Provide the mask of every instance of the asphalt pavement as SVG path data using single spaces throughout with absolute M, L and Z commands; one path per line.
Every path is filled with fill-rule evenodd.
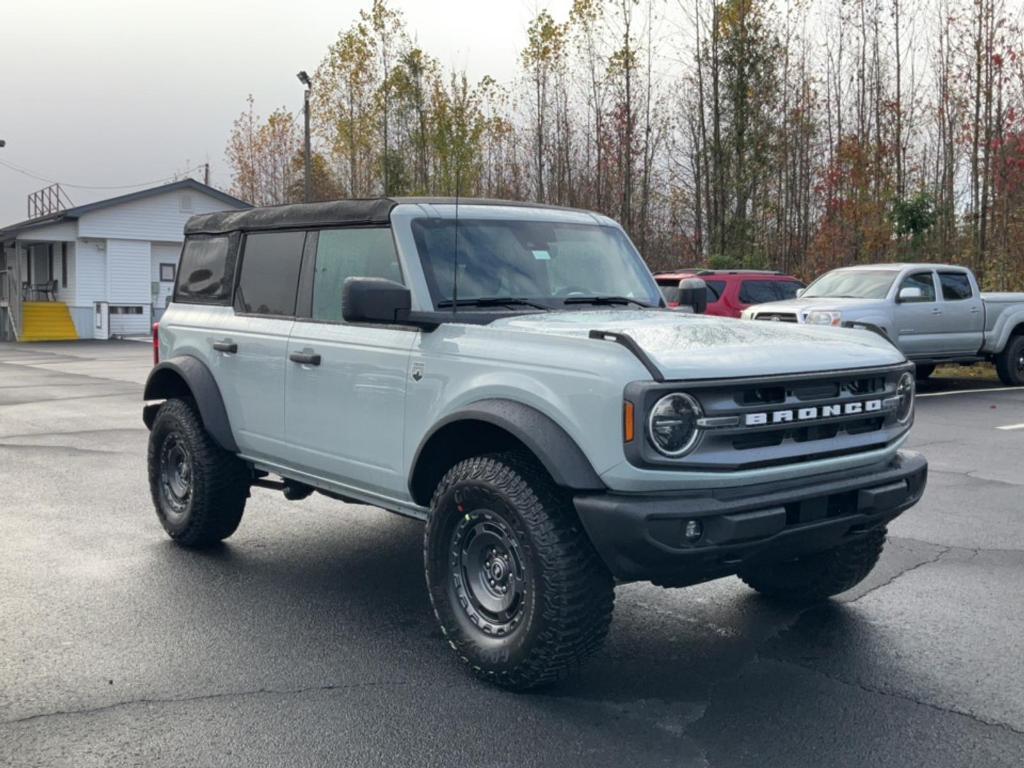
M 582 675 L 541 693 L 509 694 L 470 679 L 445 646 L 430 611 L 422 574 L 421 524 L 368 507 L 342 504 L 317 496 L 294 503 L 269 490 L 255 490 L 240 529 L 222 548 L 204 553 L 184 551 L 166 539 L 151 509 L 145 471 L 147 433 L 140 420 L 141 388 L 149 366 L 149 347 L 131 342 L 0 346 L 0 765 L 7 766 L 481 766 L 892 766 L 1022 766 L 1024 760 L 1024 393 L 967 378 L 923 384 L 911 444 L 930 460 L 930 482 L 923 502 L 894 522 L 882 561 L 866 582 L 828 604 L 803 610 L 774 607 L 732 578 L 678 591 L 641 584 L 620 587 L 609 641 Z

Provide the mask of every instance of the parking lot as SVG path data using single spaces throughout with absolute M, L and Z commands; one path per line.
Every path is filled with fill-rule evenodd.
M 923 502 L 893 523 L 883 561 L 866 582 L 829 604 L 804 610 L 773 607 L 734 578 L 672 592 L 643 583 L 620 587 L 609 641 L 581 676 L 541 693 L 508 694 L 476 682 L 463 672 L 440 637 L 423 584 L 421 524 L 371 508 L 345 505 L 317 496 L 296 504 L 269 490 L 254 490 L 240 530 L 222 548 L 203 553 L 181 550 L 166 538 L 149 504 L 140 398 L 151 355 L 147 345 L 129 341 L 0 346 L 0 766 L 216 765 L 719 766 L 1020 766 L 1024 758 L 1024 392 L 970 379 L 942 379 L 922 385 L 911 445 L 930 459 L 929 487 Z

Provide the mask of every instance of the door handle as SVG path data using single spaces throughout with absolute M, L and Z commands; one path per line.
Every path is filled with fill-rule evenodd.
M 293 362 L 304 365 L 319 366 L 321 363 L 321 356 L 318 354 L 311 351 L 303 351 L 301 352 L 294 352 L 289 355 L 289 359 Z
M 941 315 L 942 313 L 941 309 L 935 308 L 933 308 L 932 313 L 934 315 Z
M 224 339 L 226 340 L 214 341 L 212 345 L 213 349 L 217 351 L 232 354 L 237 353 L 238 345 L 229 339 Z
M 978 307 L 973 307 L 968 311 L 973 314 L 978 314 L 980 310 Z

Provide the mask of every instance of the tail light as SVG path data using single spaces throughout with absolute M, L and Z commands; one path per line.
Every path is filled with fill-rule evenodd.
M 159 322 L 155 322 L 152 327 L 153 365 L 156 366 L 160 362 L 159 339 Z

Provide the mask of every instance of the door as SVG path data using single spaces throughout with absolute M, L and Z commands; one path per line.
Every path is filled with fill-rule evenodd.
M 898 286 L 893 310 L 899 348 L 909 357 L 928 358 L 934 355 L 941 355 L 943 350 L 942 309 L 938 302 L 934 273 L 930 270 L 923 270 L 906 275 Z M 915 289 L 914 296 L 902 299 L 898 298 L 905 289 Z
M 219 386 L 239 448 L 247 457 L 281 461 L 286 454 L 284 415 L 284 399 L 287 345 L 294 321 L 299 273 L 305 233 L 301 232 L 248 233 L 242 243 L 239 271 L 234 298 L 234 311 L 223 316 L 219 323 L 212 323 L 206 334 L 212 357 L 211 369 Z
M 296 319 L 288 345 L 286 416 L 288 440 L 297 469 L 347 485 L 391 497 L 408 498 L 407 480 L 404 474 L 404 410 L 410 351 L 418 330 L 399 326 L 349 325 L 342 321 L 342 288 L 347 277 L 376 277 L 402 282 L 402 275 L 390 229 L 375 226 L 320 230 L 312 247 L 307 248 L 301 293 L 308 297 L 309 309 Z
M 984 313 L 980 294 L 967 272 L 958 270 L 940 271 L 938 275 L 941 293 L 943 344 L 946 351 L 951 354 L 966 355 L 976 355 L 983 344 L 984 324 Z

